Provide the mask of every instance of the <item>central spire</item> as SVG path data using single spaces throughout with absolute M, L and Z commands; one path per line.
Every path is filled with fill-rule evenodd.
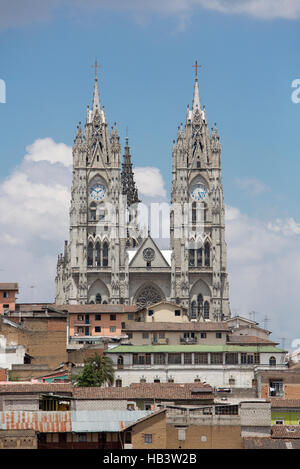
M 198 81 L 198 68 L 202 67 L 200 66 L 202 65 L 198 65 L 197 59 L 195 62 L 195 65 L 193 65 L 193 68 L 195 68 L 195 79 L 194 92 L 192 108 L 193 114 L 198 108 L 199 112 L 201 110 L 200 97 Z
M 100 101 L 98 83 L 98 69 L 100 66 L 96 60 L 94 65 L 91 67 L 95 68 L 95 78 L 93 98 L 92 111 L 93 115 L 93 117 L 98 109 L 99 114 L 101 109 L 100 106 Z

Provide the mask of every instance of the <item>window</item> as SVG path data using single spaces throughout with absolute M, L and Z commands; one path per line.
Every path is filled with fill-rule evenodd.
M 93 243 L 91 242 L 90 241 L 88 245 L 87 256 L 87 265 L 89 266 L 93 266 Z
M 3 292 L 3 298 L 9 298 L 9 292 L 5 292 L 7 291 Z
M 121 328 L 124 330 L 126 327 L 125 323 L 123 321 L 121 324 Z
M 78 334 L 83 333 L 83 327 L 77 327 L 77 333 L 80 333 Z
M 108 243 L 106 242 L 103 243 L 102 256 L 103 266 L 108 266 Z
M 200 168 L 200 162 L 201 161 L 197 160 L 197 168 Z
M 155 380 L 154 378 L 154 383 L 160 383 L 160 379 L 156 378 Z
M 154 310 L 148 310 L 148 316 L 153 316 L 154 312 Z
M 163 353 L 155 353 L 154 356 L 154 364 L 157 365 L 165 364 L 165 354 Z
M 199 294 L 197 297 L 197 309 L 199 315 L 202 311 L 203 305 L 203 298 L 202 294 Z
M 175 310 L 174 312 L 175 316 L 180 316 L 181 315 L 181 311 L 179 310 Z
M 115 383 L 115 386 L 118 387 L 122 387 L 122 380 L 121 379 L 117 379 Z
M 218 339 L 222 338 L 222 333 L 218 332 L 216 334 L 216 338 Z
M 116 319 L 116 315 L 114 314 L 110 314 L 110 321 L 115 321 Z
M 276 420 L 275 423 L 277 425 L 283 425 L 284 424 L 284 420 Z
M 98 333 L 102 332 L 101 331 L 101 327 L 100 326 L 96 326 L 95 328 L 95 332 Z
M 196 318 L 197 316 L 196 302 L 194 301 L 192 301 L 191 306 L 191 318 Z
M 195 263 L 195 251 L 194 249 L 190 249 L 189 252 L 189 266 L 194 267 Z
M 127 335 L 129 339 L 132 339 L 132 332 L 127 332 Z
M 145 378 L 141 378 L 140 381 L 140 383 L 143 383 L 141 384 L 146 383 L 146 379 Z
M 151 407 L 151 403 L 145 403 L 144 406 L 144 410 L 148 411 L 151 410 L 152 410 Z
M 112 333 L 116 332 L 116 327 L 115 326 L 111 326 L 110 328 L 110 332 L 112 332 Z
M 128 320 L 133 320 L 134 318 L 134 314 L 132 313 L 128 313 Z
M 147 444 L 152 444 L 152 434 L 144 434 L 144 443 Z
M 194 355 L 194 363 L 197 364 L 208 364 L 208 353 L 195 352 Z
M 126 433 L 125 431 L 125 444 L 130 444 L 132 443 L 131 432 L 127 431 Z
M 133 365 L 150 365 L 151 363 L 151 355 L 150 353 L 146 353 L 144 354 L 133 354 Z
M 147 332 L 143 332 L 142 334 L 142 338 L 145 339 L 149 338 L 149 333 Z
M 197 215 L 196 202 L 193 202 L 192 205 L 192 224 L 195 225 L 197 221 Z
M 269 365 L 272 366 L 276 366 L 276 359 L 273 355 L 272 357 L 270 357 L 269 361 Z
M 207 267 L 211 266 L 210 265 L 210 246 L 208 242 L 205 245 L 204 251 L 205 265 Z
M 201 267 L 202 265 L 202 256 L 203 258 L 202 254 L 203 252 L 202 248 L 198 248 L 200 249 L 197 249 L 197 267 Z
M 95 314 L 95 320 L 97 321 L 101 321 L 101 314 Z
M 269 385 L 269 395 L 272 396 L 283 397 L 284 394 L 283 389 L 283 380 L 270 380 Z
M 204 319 L 209 319 L 209 313 L 210 309 L 209 302 L 207 301 L 205 301 L 204 306 Z
M 225 356 L 225 364 L 238 364 L 238 353 L 226 353 Z
M 205 339 L 206 337 L 206 332 L 201 332 L 200 335 L 201 339 Z
M 245 352 L 241 353 L 241 364 L 259 364 L 260 362 L 260 357 L 259 353 L 243 353 Z
M 181 353 L 168 353 L 168 364 L 181 364 Z
M 96 296 L 96 304 L 101 304 L 102 300 L 101 294 L 99 293 L 97 293 Z
M 212 352 L 210 355 L 211 360 L 211 364 L 222 364 L 223 362 L 223 353 L 216 352 Z
M 85 433 L 78 433 L 78 441 L 81 442 L 87 442 L 87 434 Z
M 164 339 L 165 337 L 165 333 L 163 332 L 159 332 L 159 337 L 160 339 Z
M 184 353 L 184 364 L 192 364 L 192 353 Z
M 3 308 L 5 309 L 9 309 L 9 304 L 3 304 Z
M 95 248 L 95 262 L 96 266 L 100 266 L 100 244 L 101 243 L 97 242 Z

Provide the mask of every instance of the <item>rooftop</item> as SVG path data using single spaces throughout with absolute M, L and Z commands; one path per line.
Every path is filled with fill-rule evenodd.
M 0 283 L 0 290 L 17 291 L 18 291 L 18 283 Z
M 105 353 L 157 353 L 188 352 L 244 352 L 257 353 L 261 352 L 272 353 L 281 353 L 286 352 L 273 346 L 267 345 L 248 346 L 244 345 L 192 345 L 189 344 L 185 345 L 143 345 L 139 346 L 131 345 L 121 345 L 114 348 L 106 351 Z
M 176 322 L 172 323 L 168 322 L 139 322 L 135 321 L 135 322 L 126 323 L 126 330 L 129 331 L 230 331 L 229 327 L 225 324 L 221 322 Z

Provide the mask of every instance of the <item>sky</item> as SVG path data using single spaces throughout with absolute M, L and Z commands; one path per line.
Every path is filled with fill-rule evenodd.
M 0 153 L 1 157 L 0 178 L 0 282 L 18 282 L 20 287 L 19 301 L 54 301 L 56 260 L 68 235 L 68 214 L 71 179 L 71 149 L 79 120 L 84 123 L 86 107 L 92 100 L 95 59 L 100 63 L 99 80 L 101 104 L 105 106 L 109 126 L 116 122 L 123 147 L 128 132 L 135 173 L 141 196 L 148 200 L 170 201 L 172 143 L 179 125 L 185 120 L 186 106 L 192 103 L 195 59 L 202 66 L 199 72 L 201 103 L 205 105 L 210 128 L 217 123 L 222 145 L 222 172 L 226 213 L 226 234 L 231 308 L 232 314 L 253 318 L 273 332 L 272 338 L 290 350 L 300 337 L 298 316 L 300 308 L 299 289 L 300 272 L 299 155 L 300 80 L 299 45 L 300 0 L 127 0 L 43 0 L 0 0 Z

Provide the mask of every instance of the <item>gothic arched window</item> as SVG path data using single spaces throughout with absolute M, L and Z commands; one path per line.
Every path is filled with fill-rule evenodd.
M 204 306 L 204 319 L 209 319 L 209 312 L 210 308 L 209 303 L 208 301 L 205 301 Z
M 96 304 L 101 304 L 102 300 L 101 294 L 99 293 L 97 293 L 96 296 Z
M 89 266 L 93 266 L 93 243 L 91 242 L 88 243 L 87 258 L 87 265 Z
M 205 245 L 204 255 L 205 261 L 205 266 L 208 267 L 210 266 L 210 244 L 207 242 Z
M 108 253 L 109 249 L 108 244 L 106 241 L 103 243 L 102 256 L 102 265 L 104 266 L 108 266 Z
M 202 252 L 202 248 L 198 248 L 200 249 L 197 249 L 197 267 L 201 267 L 202 265 L 202 256 L 203 258 Z
M 196 302 L 194 301 L 192 301 L 191 306 L 191 316 L 192 318 L 196 318 L 197 313 L 196 306 Z
M 190 249 L 189 252 L 189 266 L 193 267 L 195 264 L 195 251 L 194 249 Z
M 97 242 L 95 248 L 95 262 L 96 266 L 100 266 L 100 244 L 101 243 Z
M 203 298 L 202 294 L 199 294 L 197 297 L 197 311 L 199 315 L 202 311 L 203 305 Z

